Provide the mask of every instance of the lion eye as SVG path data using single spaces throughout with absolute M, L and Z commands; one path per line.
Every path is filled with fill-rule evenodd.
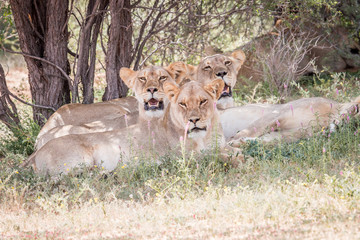
M 205 99 L 203 99 L 205 100 L 200 101 L 200 106 L 206 105 L 205 104 L 209 101 Z
M 207 67 L 204 67 L 205 72 L 206 71 L 211 70 L 211 67 L 209 66 L 205 66 Z
M 186 108 L 187 107 L 185 103 L 180 102 L 179 105 L 184 108 Z
M 162 81 L 164 81 L 168 78 L 165 76 L 160 76 L 159 80 Z
M 230 61 L 225 61 L 225 65 L 227 66 L 231 65 L 232 62 Z
M 146 80 L 146 78 L 144 77 L 139 77 L 139 80 L 143 82 L 147 81 Z

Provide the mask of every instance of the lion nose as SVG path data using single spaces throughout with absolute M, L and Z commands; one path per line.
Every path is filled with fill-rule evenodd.
M 196 121 L 197 123 L 200 119 L 201 118 L 194 117 L 192 118 L 191 118 L 188 120 L 194 124 L 196 124 Z
M 221 71 L 217 73 L 216 72 L 216 76 L 221 77 L 223 77 L 228 74 L 227 73 L 226 71 Z
M 159 90 L 156 88 L 148 88 L 147 91 L 153 94 Z

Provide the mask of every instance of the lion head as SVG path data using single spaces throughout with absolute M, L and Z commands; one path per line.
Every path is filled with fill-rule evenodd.
M 163 86 L 165 82 L 170 82 L 175 83 L 174 78 L 174 74 L 169 70 L 165 68 L 161 67 L 151 66 L 144 69 L 138 71 L 134 71 L 128 68 L 124 67 L 120 69 L 120 76 L 127 86 L 132 89 L 141 107 L 139 107 L 139 114 L 151 119 L 152 118 L 158 118 L 164 116 L 164 110 L 168 106 L 169 101 L 165 94 Z
M 203 138 L 209 133 L 211 126 L 214 126 L 214 117 L 217 117 L 216 102 L 219 97 L 224 86 L 224 81 L 217 79 L 205 85 L 195 81 L 191 81 L 179 87 L 175 84 L 169 82 L 164 85 L 165 91 L 171 102 L 170 111 L 170 116 L 174 125 L 179 129 L 187 131 L 188 138 L 196 139 Z
M 222 91 L 218 100 L 218 107 L 223 108 L 229 107 L 233 105 L 232 90 L 236 83 L 237 78 L 237 74 L 245 60 L 245 55 L 242 49 L 234 52 L 229 56 L 221 54 L 217 54 L 210 56 L 206 57 L 201 61 L 197 67 L 196 77 L 197 81 L 205 83 L 215 79 L 221 79 L 224 83 L 224 87 Z

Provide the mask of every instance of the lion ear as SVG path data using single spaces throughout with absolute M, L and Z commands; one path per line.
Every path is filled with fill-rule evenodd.
M 173 82 L 168 81 L 166 82 L 165 82 L 163 86 L 165 93 L 171 102 L 172 101 L 173 101 L 180 91 L 180 89 L 177 84 Z
M 187 81 L 191 80 L 192 76 L 194 75 L 196 71 L 196 67 L 186 63 L 179 61 L 180 62 L 176 62 L 172 63 L 166 68 L 169 73 L 174 75 L 173 77 L 175 80 L 177 84 L 182 85 L 185 83 L 184 80 Z
M 124 67 L 123 66 L 120 70 L 120 77 L 129 88 L 133 88 L 133 87 L 135 83 L 136 71 L 131 70 L 131 69 Z
M 241 67 L 244 63 L 246 58 L 245 53 L 241 50 L 236 50 L 238 51 L 234 51 L 231 55 L 232 60 L 233 60 L 236 71 L 239 71 Z
M 210 83 L 204 86 L 204 89 L 212 95 L 215 99 L 215 100 L 219 99 L 220 96 L 224 88 L 224 81 L 220 79 L 215 79 L 217 80 L 214 80 Z
M 197 66 L 192 66 L 194 65 L 187 64 L 187 69 L 189 77 L 190 76 L 194 76 L 197 70 Z
M 223 54 L 223 51 L 221 49 L 213 47 L 214 46 L 209 45 L 204 48 L 204 52 L 206 56 L 211 56 L 217 54 Z
M 176 82 L 177 84 L 179 80 L 179 76 L 181 76 L 185 71 L 186 73 L 186 68 L 185 63 L 181 62 L 176 62 L 172 63 L 168 66 L 165 68 L 172 77 Z

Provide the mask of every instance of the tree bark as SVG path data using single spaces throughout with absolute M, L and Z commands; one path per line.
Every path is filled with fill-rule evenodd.
M 74 86 L 77 94 L 78 88 L 78 84 L 81 80 L 83 87 L 83 103 L 93 103 L 94 99 L 94 92 L 93 88 L 94 84 L 94 77 L 96 57 L 96 49 L 97 41 L 100 30 L 101 25 L 105 11 L 108 5 L 108 0 L 89 0 L 85 22 L 82 27 L 80 35 L 79 51 L 79 55 L 77 63 L 77 69 L 74 81 Z M 75 102 L 75 95 L 72 101 Z
M 18 33 L 22 52 L 47 60 L 58 66 L 66 72 L 69 73 L 67 54 L 68 28 L 67 30 L 68 0 L 9 0 L 13 14 L 14 20 Z M 24 56 L 29 72 L 29 77 L 30 89 L 32 96 L 32 101 L 38 105 L 50 106 L 57 109 L 64 104 L 70 102 L 69 82 L 62 75 L 58 69 L 44 62 Z M 34 120 L 42 126 L 44 123 L 45 119 L 49 118 L 52 112 L 45 109 L 33 107 L 33 112 Z
M 132 30 L 131 7 L 130 0 L 110 0 L 110 6 L 111 24 L 109 30 L 109 38 L 106 59 L 106 77 L 107 85 L 103 97 L 103 101 L 109 100 L 121 97 L 125 97 L 127 94 L 128 88 L 120 78 L 119 71 L 121 67 L 130 67 L 132 60 L 131 52 L 132 50 Z
M 18 119 L 17 109 L 15 105 L 10 98 L 8 91 L 9 91 L 6 83 L 4 71 L 0 63 L 0 121 L 2 121 L 5 125 L 9 127 L 10 130 L 17 127 L 21 127 L 19 117 Z

